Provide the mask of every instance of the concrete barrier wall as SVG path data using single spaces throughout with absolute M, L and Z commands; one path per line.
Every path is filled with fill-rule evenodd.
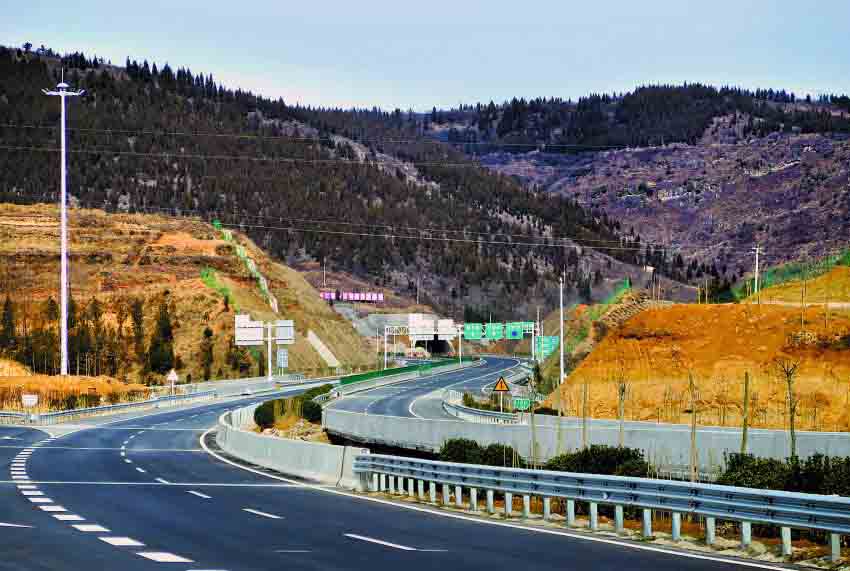
M 369 454 L 368 448 L 348 447 L 294 440 L 256 433 L 248 429 L 254 426 L 253 414 L 258 405 L 252 405 L 223 414 L 219 419 L 216 440 L 219 446 L 224 452 L 242 460 L 256 465 L 274 470 L 283 474 L 327 485 L 337 486 L 353 489 L 361 489 L 360 476 L 355 475 L 353 469 L 354 458 L 359 454 Z
M 453 438 L 469 438 L 483 445 L 498 443 L 512 446 L 525 458 L 531 457 L 532 428 L 529 424 L 515 425 L 480 424 L 456 420 L 438 420 L 370 415 L 331 409 L 324 410 L 323 423 L 327 431 L 364 443 L 373 443 L 436 452 L 446 440 Z M 690 444 L 690 427 L 686 425 L 668 425 L 640 422 L 627 422 L 624 431 L 624 445 L 644 450 L 648 460 L 659 469 L 674 470 L 689 466 Z M 578 449 L 582 444 L 581 419 L 564 418 L 558 431 L 558 417 L 535 415 L 536 458 L 546 460 L 560 453 Z M 703 427 L 698 429 L 697 442 L 701 472 L 712 472 L 723 466 L 725 454 L 740 451 L 740 429 Z M 839 456 L 850 456 L 850 433 L 797 432 L 798 455 L 804 458 L 817 452 Z M 789 455 L 788 436 L 784 431 L 751 429 L 749 433 L 749 452 L 762 457 L 782 459 Z M 592 420 L 588 423 L 588 443 L 617 446 L 619 439 L 619 425 L 618 421 Z

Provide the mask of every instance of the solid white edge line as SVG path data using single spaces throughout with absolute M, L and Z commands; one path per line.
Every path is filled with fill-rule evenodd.
M 243 511 L 271 519 L 283 519 L 283 517 L 272 514 L 253 509 L 249 508 L 243 508 L 242 511 Z
M 787 571 L 788 567 L 779 567 L 760 563 L 744 559 L 716 557 L 697 553 L 670 550 L 658 547 L 595 536 L 582 535 L 564 531 L 529 527 L 505 522 L 493 521 L 457 514 L 441 512 L 412 505 L 403 504 L 387 500 L 359 495 L 343 491 L 305 483 L 282 477 L 273 475 L 241 465 L 225 458 L 208 448 L 204 442 L 206 435 L 212 432 L 217 427 L 212 427 L 202 434 L 199 440 L 201 447 L 209 454 L 220 461 L 240 469 L 273 479 L 293 484 L 300 487 L 386 505 L 400 509 L 404 509 L 426 513 L 436 516 L 457 519 L 481 525 L 490 525 L 570 538 L 599 543 L 615 545 L 625 548 L 653 552 L 673 556 L 716 562 L 772 571 Z
M 350 533 L 343 534 L 346 537 L 380 545 L 406 551 L 416 551 L 416 548 L 411 547 L 393 543 L 377 539 Z

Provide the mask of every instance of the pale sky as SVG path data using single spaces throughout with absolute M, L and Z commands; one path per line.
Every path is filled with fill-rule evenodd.
M 634 0 L 513 2 L 465 0 L 419 2 L 380 0 L 304 2 L 257 0 L 249 2 L 178 0 L 122 3 L 114 0 L 82 0 L 75 2 L 28 0 L 7 5 L 0 20 L 0 43 L 17 47 L 27 41 L 62 51 L 84 51 L 123 65 L 126 57 L 188 67 L 194 72 L 210 73 L 227 85 L 310 105 L 426 109 L 524 96 L 576 98 L 590 92 L 625 92 L 640 84 L 683 81 L 790 89 L 799 94 L 850 93 L 850 3 L 846 0 L 791 1 L 783 0 Z

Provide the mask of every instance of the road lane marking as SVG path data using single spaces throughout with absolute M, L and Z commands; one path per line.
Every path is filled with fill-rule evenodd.
M 43 497 L 28 497 L 30 498 L 26 498 L 32 503 L 53 503 L 53 500 L 49 498 Z
M 146 470 L 143 469 L 139 467 L 136 467 L 136 471 L 140 472 L 141 473 L 146 473 Z
M 72 527 L 82 532 L 86 532 L 109 533 L 110 530 L 102 526 L 95 524 L 73 524 Z
M 62 506 L 56 505 L 47 505 L 43 506 L 38 506 L 42 511 L 49 512 L 65 512 L 68 510 Z
M 21 493 L 25 496 L 43 496 L 44 492 L 36 490 L 22 490 Z
M 191 563 L 194 561 L 168 552 L 137 552 L 136 554 L 153 561 L 171 563 Z
M 127 537 L 101 537 L 97 538 L 111 545 L 121 547 L 125 546 L 132 547 L 142 547 L 145 545 L 143 543 L 131 538 Z
M 23 485 L 18 485 L 17 488 L 21 490 L 36 489 L 37 487 L 36 485 L 26 484 L 21 484 Z
M 132 460 L 125 458 L 124 461 L 125 463 L 130 464 L 132 463 Z
M 259 516 L 268 518 L 273 519 L 283 519 L 283 517 L 256 510 L 249 508 L 243 508 L 243 511 L 251 513 Z
M 211 499 L 211 496 L 192 490 L 188 490 L 187 492 L 198 497 L 205 499 Z
M 32 528 L 33 526 L 17 524 L 8 523 L 0 522 L 0 527 L 4 527 L 23 528 Z
M 406 551 L 416 551 L 415 548 L 397 544 L 384 541 L 377 539 L 359 535 L 355 534 L 346 533 L 345 536 L 350 538 L 359 540 L 384 546 Z
M 275 550 L 275 553 L 310 553 L 313 551 L 309 550 Z
M 120 453 L 121 458 L 126 456 L 126 453 L 122 450 Z
M 85 518 L 78 515 L 72 514 L 57 514 L 52 517 L 60 521 L 85 521 Z
M 156 478 L 155 480 L 160 483 L 165 484 L 170 484 L 170 482 L 162 478 Z

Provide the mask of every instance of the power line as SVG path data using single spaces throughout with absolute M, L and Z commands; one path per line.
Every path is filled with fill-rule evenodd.
M 480 146 L 493 147 L 518 147 L 525 148 L 534 147 L 599 150 L 629 148 L 625 145 L 592 145 L 573 143 L 519 143 L 476 141 L 455 141 L 424 138 L 420 139 L 412 138 L 380 138 L 358 139 L 342 135 L 335 136 L 358 143 L 415 144 Z M 334 137 L 292 137 L 284 135 L 268 135 L 256 134 L 178 131 L 136 130 L 125 129 L 68 128 L 67 131 L 131 135 L 146 135 L 168 137 L 201 137 L 246 139 L 279 140 L 298 142 L 313 142 L 334 141 Z M 41 130 L 55 130 L 56 126 L 44 125 L 5 123 L 0 123 L 0 128 L 11 128 Z

